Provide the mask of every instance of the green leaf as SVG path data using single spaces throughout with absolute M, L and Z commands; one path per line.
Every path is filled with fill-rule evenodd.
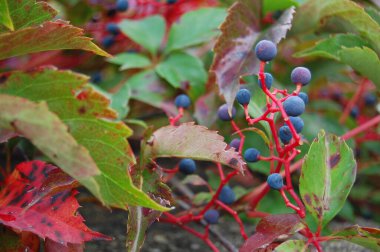
M 131 95 L 131 90 L 129 86 L 127 85 L 123 85 L 118 92 L 112 95 L 111 100 L 111 106 L 114 110 L 118 112 L 118 118 L 121 119 L 126 117 L 129 112 L 129 102 Z
M 0 92 L 25 98 L 35 101 L 46 101 L 51 111 L 57 114 L 62 121 L 68 126 L 70 134 L 75 138 L 77 142 L 86 148 L 95 162 L 101 174 L 93 177 L 96 183 L 81 182 L 85 186 L 104 203 L 108 205 L 126 209 L 128 205 L 137 205 L 160 210 L 166 210 L 147 195 L 133 185 L 128 171 L 131 166 L 135 164 L 135 158 L 127 140 L 132 131 L 122 122 L 114 121 L 117 116 L 115 112 L 109 109 L 109 100 L 87 84 L 88 78 L 84 76 L 67 71 L 57 71 L 48 69 L 35 72 L 26 73 L 18 72 L 13 72 L 5 82 L 1 84 Z
M 365 11 L 359 4 L 349 0 L 310 0 L 297 10 L 292 31 L 294 33 L 302 33 L 315 31 L 326 22 L 326 19 L 333 17 L 337 17 L 342 19 L 350 24 L 350 28 L 354 29 L 356 33 L 372 43 L 372 45 L 379 54 L 380 50 L 380 45 L 378 41 L 380 41 L 380 27 Z
M 165 21 L 162 16 L 157 15 L 151 16 L 147 18 L 138 20 L 125 20 L 120 23 L 119 26 L 122 32 L 135 42 L 139 44 L 146 49 L 152 54 L 155 55 L 161 44 L 163 40 L 165 34 L 165 30 L 166 26 Z
M 320 41 L 316 46 L 297 53 L 294 55 L 295 57 L 318 56 L 332 59 L 348 65 L 360 73 L 374 82 L 380 88 L 380 75 L 378 74 L 380 70 L 380 61 L 378 55 L 374 51 L 367 47 L 367 42 L 355 35 L 340 35 L 337 35 L 325 40 Z
M 168 53 L 174 50 L 182 49 L 209 41 L 219 33 L 218 28 L 224 19 L 226 15 L 225 9 L 219 8 L 203 8 L 197 10 L 185 13 L 179 20 L 173 24 L 170 30 L 166 47 L 165 52 Z
M 330 38 L 320 41 L 313 47 L 308 48 L 293 55 L 296 57 L 319 56 L 336 60 L 340 61 L 340 52 L 343 48 L 347 48 L 358 47 L 368 46 L 368 43 L 357 35 L 349 34 L 338 34 L 340 35 L 331 36 Z
M 357 71 L 362 75 L 373 81 L 377 88 L 380 88 L 380 60 L 378 56 L 374 51 L 367 47 L 361 48 L 356 47 L 354 48 L 343 48 L 340 56 L 343 63 L 347 64 Z
M 183 52 L 177 52 L 169 55 L 167 59 L 166 59 L 158 65 L 157 64 L 156 70 L 157 74 L 169 82 L 173 87 L 177 88 L 181 88 L 186 90 L 187 85 L 190 85 L 190 94 L 192 98 L 196 98 L 204 92 L 207 79 L 208 76 L 206 71 L 201 60 L 195 57 Z
M 4 25 L 7 28 L 12 31 L 14 30 L 14 27 L 13 22 L 11 18 L 9 9 L 8 5 L 7 0 L 0 0 L 0 24 Z
M 121 53 L 110 59 L 108 61 L 115 64 L 120 65 L 121 65 L 120 70 L 124 70 L 138 68 L 144 68 L 149 66 L 152 64 L 149 58 L 141 54 L 135 53 Z
M 57 15 L 57 11 L 51 7 L 47 2 L 41 1 L 36 2 L 35 0 L 0 0 L 0 19 L 4 19 L 3 12 L 6 16 L 7 22 L 11 22 L 13 29 L 3 23 L 5 27 L 0 26 L 0 32 L 7 32 L 8 29 L 13 30 L 17 30 L 25 28 L 32 26 L 37 26 L 45 22 L 51 20 Z M 7 9 L 9 10 L 8 15 L 7 14 Z
M 155 107 L 163 109 L 167 106 L 166 101 L 172 98 L 174 94 L 174 90 L 169 86 L 162 82 L 159 77 L 154 70 L 147 70 L 134 75 L 123 85 L 119 92 L 126 94 L 129 92 L 131 98 L 148 104 Z M 127 95 L 124 99 L 128 99 Z
M 310 251 L 308 248 L 308 244 L 303 240 L 289 240 L 284 242 L 275 248 L 274 252 L 287 252 L 294 251 L 303 252 Z
M 355 180 L 356 174 L 356 164 L 352 150 L 348 146 L 345 141 L 333 135 L 327 135 L 322 131 L 317 138 L 311 145 L 308 153 L 303 164 L 300 180 L 300 191 L 303 202 L 308 210 L 314 218 L 322 227 L 332 220 L 333 218 L 342 208 Z
M 374 228 L 365 227 L 361 227 L 357 225 L 356 225 L 344 229 L 335 233 L 330 236 L 335 238 L 336 239 L 342 239 L 359 245 L 370 249 L 374 251 L 380 251 L 380 246 L 379 248 L 380 240 L 380 229 Z
M 297 1 L 293 0 L 264 0 L 263 3 L 263 13 L 265 14 L 269 12 L 272 12 L 284 10 L 289 8 L 292 6 L 298 7 L 299 5 L 299 3 Z
M 205 127 L 197 125 L 193 123 L 185 123 L 178 126 L 169 126 L 163 127 L 154 132 L 153 137 L 148 141 L 147 148 L 149 148 L 146 155 L 152 158 L 167 157 L 192 158 L 198 160 L 212 161 L 221 163 L 242 172 L 245 168 L 245 163 L 237 152 L 232 149 L 226 150 L 227 144 L 223 141 L 223 137 L 217 134 L 217 132 L 209 130 Z
M 88 179 L 95 175 L 98 175 L 100 172 L 97 166 L 87 150 L 82 146 L 68 133 L 68 127 L 53 113 L 48 108 L 46 102 L 36 103 L 18 97 L 0 94 L 0 127 L 4 129 L 11 130 L 27 138 L 38 148 L 61 168 L 70 175 L 80 181 Z
M 83 36 L 83 30 L 79 28 L 72 26 L 65 22 L 61 21 L 56 21 L 54 22 L 47 22 L 40 26 L 31 27 L 7 33 L 0 34 L 0 60 L 16 56 L 43 51 L 67 49 L 78 49 L 92 52 L 102 56 L 110 56 L 110 55 L 91 42 L 91 39 Z

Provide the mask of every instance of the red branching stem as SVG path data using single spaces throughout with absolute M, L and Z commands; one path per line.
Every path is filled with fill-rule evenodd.
M 298 214 L 301 211 L 300 208 L 291 203 L 287 197 L 284 189 L 282 188 L 280 191 L 281 195 L 283 198 L 287 207 L 291 208 L 297 212 Z
M 242 152 L 242 151 L 244 144 L 245 140 L 245 136 L 237 125 L 233 120 L 231 120 L 231 124 L 235 132 L 239 135 L 240 139 L 239 149 L 238 151 L 240 155 Z
M 223 209 L 233 216 L 233 217 L 238 224 L 239 224 L 240 228 L 240 232 L 242 236 L 245 240 L 249 238 L 248 237 L 245 231 L 244 225 L 243 224 L 241 220 L 236 211 L 235 211 L 228 206 L 226 205 L 222 202 L 218 200 L 216 200 L 216 204 L 220 206 Z
M 240 172 L 236 170 L 234 171 L 229 173 L 221 182 L 217 190 L 210 201 L 208 203 L 201 211 L 201 212 L 198 214 L 203 216 L 203 214 L 215 204 L 215 202 L 218 198 L 221 191 L 224 185 L 225 186 L 227 184 L 230 179 L 239 173 Z
M 218 170 L 220 177 L 222 181 L 225 179 L 224 170 L 223 172 L 222 165 L 220 163 L 216 163 L 217 165 Z
M 184 112 L 184 108 L 180 107 L 179 109 L 178 107 L 178 112 L 177 116 L 173 117 L 170 117 L 169 120 L 171 126 L 177 125 L 176 124 L 183 116 Z
M 361 82 L 359 87 L 354 95 L 349 102 L 344 110 L 342 115 L 339 120 L 339 122 L 343 124 L 346 120 L 350 113 L 352 109 L 358 101 L 364 92 L 368 82 L 369 81 L 365 78 L 363 78 Z
M 346 140 L 351 138 L 358 134 L 363 132 L 372 127 L 380 123 L 380 115 L 378 115 L 376 116 L 370 120 L 354 129 L 346 133 L 342 136 L 342 139 Z

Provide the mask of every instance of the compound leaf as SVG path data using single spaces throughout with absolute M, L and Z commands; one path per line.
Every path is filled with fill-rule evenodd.
M 294 214 L 280 214 L 276 215 L 270 215 L 261 219 L 257 225 L 255 234 L 248 238 L 238 252 L 250 252 L 269 244 L 275 240 L 278 237 L 285 234 L 292 234 L 296 232 L 304 227 L 298 215 Z
M 79 206 L 75 196 L 77 192 L 71 189 L 66 189 L 54 194 L 50 197 L 41 198 L 37 203 L 30 207 L 26 208 L 37 194 L 35 192 L 40 190 L 45 180 L 51 172 L 55 172 L 58 168 L 40 161 L 32 161 L 19 164 L 13 172 L 7 179 L 4 189 L 0 193 L 0 223 L 18 230 L 32 232 L 44 239 L 48 238 L 54 241 L 62 244 L 71 243 L 80 244 L 86 241 L 101 239 L 107 239 L 107 237 L 99 233 L 93 231 L 84 225 L 82 216 L 76 212 Z
M 340 231 L 338 231 L 331 235 L 335 239 L 340 239 L 348 241 L 359 245 L 370 249 L 374 251 L 379 251 L 380 237 L 380 229 L 374 228 L 365 227 L 361 227 L 357 225 L 355 225 L 344 229 Z
M 133 153 L 126 138 L 131 135 L 131 131 L 123 122 L 115 121 L 117 114 L 109 108 L 109 100 L 87 84 L 88 78 L 84 76 L 67 71 L 58 71 L 50 69 L 44 69 L 40 71 L 27 73 L 17 72 L 10 73 L 7 80 L 1 85 L 0 92 L 23 97 L 35 101 L 46 101 L 51 111 L 57 114 L 62 121 L 69 127 L 69 131 L 76 141 L 87 149 L 101 172 L 100 175 L 94 176 L 95 183 L 90 183 L 86 180 L 79 180 L 85 186 L 105 204 L 125 209 L 130 205 L 137 205 L 162 210 L 166 209 L 152 200 L 144 193 L 133 185 L 128 169 L 136 162 Z
M 72 26 L 65 22 L 59 20 L 52 22 L 45 22 L 43 25 L 30 27 L 12 32 L 0 34 L 0 60 L 3 59 L 26 54 L 44 51 L 67 49 L 78 49 L 92 52 L 102 56 L 111 56 L 90 41 L 93 39 L 83 36 L 83 30 L 79 28 Z
M 46 103 L 35 103 L 25 99 L 8 95 L 0 94 L 0 128 L 11 130 L 27 138 L 59 166 L 69 174 L 79 180 L 83 180 L 100 173 L 99 169 L 90 155 L 87 149 L 80 145 L 68 132 L 68 128 L 54 113 L 50 112 Z
M 348 146 L 345 141 L 333 135 L 327 135 L 322 131 L 317 138 L 311 145 L 308 153 L 303 164 L 300 180 L 300 191 L 302 199 L 308 210 L 320 226 L 324 226 L 341 210 L 355 180 L 356 174 L 356 164 L 352 150 Z
M 146 49 L 152 54 L 156 54 L 163 40 L 165 34 L 165 30 L 166 26 L 165 21 L 162 16 L 157 15 L 153 16 L 138 20 L 125 20 L 120 23 L 119 26 L 122 32 L 135 42 L 139 44 Z
M 224 19 L 226 15 L 225 9 L 219 8 L 204 8 L 186 13 L 179 19 L 179 21 L 173 24 L 170 30 L 166 47 L 165 52 L 168 53 L 174 50 L 182 49 L 202 43 L 210 41 L 212 38 L 218 34 L 218 27 Z

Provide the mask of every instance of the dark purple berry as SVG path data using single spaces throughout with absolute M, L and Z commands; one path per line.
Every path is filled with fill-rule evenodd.
M 271 41 L 267 40 L 262 40 L 256 45 L 255 49 L 255 53 L 257 57 L 258 58 L 262 61 L 266 61 L 264 62 L 270 61 L 275 57 L 277 53 L 277 49 L 275 44 Z
M 292 138 L 293 137 L 290 129 L 288 126 L 284 126 L 280 127 L 278 132 L 279 134 L 280 140 L 281 140 L 283 144 L 288 144 Z
M 302 118 L 298 117 L 289 117 L 290 120 L 297 133 L 300 133 L 302 130 L 304 126 L 304 120 L 303 122 Z
M 113 35 L 109 35 L 105 37 L 104 37 L 102 41 L 102 44 L 104 48 L 108 48 L 112 46 L 115 42 L 115 39 Z
M 177 1 L 178 0 L 167 0 L 167 4 L 175 4 Z
M 255 162 L 259 161 L 260 153 L 261 152 L 254 148 L 251 148 L 247 149 L 244 153 L 244 159 L 248 162 Z
M 309 100 L 308 95 L 306 93 L 302 92 L 301 92 L 297 95 L 304 101 L 305 105 L 308 104 Z
M 365 105 L 369 106 L 373 106 L 376 105 L 377 99 L 376 95 L 375 95 L 372 93 L 367 93 L 364 97 L 365 101 Z
M 359 116 L 359 110 L 358 106 L 354 106 L 351 110 L 350 112 L 350 116 L 355 119 Z
M 235 194 L 233 190 L 227 185 L 222 188 L 220 193 L 218 199 L 225 204 L 229 205 L 233 203 L 235 200 Z
M 310 82 L 311 78 L 311 73 L 308 68 L 302 67 L 296 67 L 291 73 L 291 81 L 295 84 L 301 84 L 304 86 L 308 84 Z
M 232 111 L 232 115 L 230 116 L 228 112 L 228 108 L 227 104 L 223 104 L 225 105 L 220 106 L 217 113 L 220 120 L 225 121 L 230 121 L 235 117 L 236 113 L 236 110 L 233 106 Z
M 272 85 L 273 81 L 273 76 L 269 73 L 265 73 L 265 82 L 267 89 L 270 89 Z M 262 87 L 262 80 L 258 80 L 260 81 L 258 82 L 261 89 Z
M 240 138 L 237 138 L 233 139 L 230 143 L 230 147 L 232 147 L 236 150 L 238 151 L 240 146 L 241 140 Z
M 185 94 L 180 94 L 182 95 L 178 95 L 175 99 L 175 103 L 176 107 L 181 108 L 185 108 L 185 109 L 189 107 L 191 104 L 190 98 Z
M 298 116 L 302 114 L 305 110 L 305 104 L 303 100 L 300 97 L 296 96 L 291 96 L 284 101 L 283 104 L 284 109 L 288 116 Z
M 92 74 L 90 79 L 91 83 L 92 83 L 96 84 L 101 82 L 102 80 L 102 76 L 101 72 L 96 72 Z
M 120 31 L 118 25 L 115 23 L 108 23 L 106 26 L 106 28 L 107 32 L 108 32 L 114 35 L 118 35 Z
M 239 104 L 244 105 L 245 105 L 249 104 L 251 97 L 251 92 L 247 89 L 240 89 L 237 94 L 236 97 L 237 100 Z
M 182 173 L 186 174 L 190 174 L 194 173 L 196 169 L 196 165 L 194 160 L 190 159 L 182 159 L 179 164 L 179 169 Z
M 128 0 L 118 0 L 116 3 L 116 10 L 120 12 L 123 12 L 127 10 L 129 6 Z
M 217 224 L 218 222 L 219 216 L 220 216 L 218 211 L 214 209 L 210 209 L 206 211 L 203 216 L 204 220 L 209 224 Z
M 281 174 L 277 173 L 272 173 L 274 174 L 269 175 L 267 179 L 267 182 L 268 184 L 272 189 L 279 190 L 284 186 L 283 182 L 283 178 L 282 178 Z

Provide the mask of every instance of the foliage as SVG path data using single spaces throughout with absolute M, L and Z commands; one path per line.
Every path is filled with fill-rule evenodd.
M 313 251 L 322 251 L 325 241 L 344 240 L 377 251 L 380 243 L 379 228 L 355 226 L 357 216 L 380 221 L 380 192 L 377 185 L 380 149 L 379 87 L 380 83 L 380 10 L 376 1 L 328 0 L 223 0 L 133 1 L 125 12 L 115 11 L 115 1 L 0 0 L 0 251 L 40 250 L 51 251 L 83 251 L 85 242 L 111 238 L 89 229 L 78 212 L 77 187 L 86 187 L 104 207 L 128 210 L 126 249 L 133 252 L 141 250 L 149 228 L 157 222 L 173 224 L 204 241 L 211 251 L 219 251 L 223 247 L 228 251 Z M 211 211 L 227 222 L 235 222 L 244 241 L 241 245 L 231 243 L 214 228 L 218 221 L 207 222 L 204 214 Z M 277 57 L 269 62 L 261 62 L 255 53 L 255 46 L 261 39 L 277 50 Z M 311 83 L 292 83 L 291 72 L 297 66 L 307 67 L 312 73 Z M 306 112 L 295 120 L 305 126 L 300 129 L 288 115 L 299 105 L 306 106 Z M 344 219 L 354 225 L 341 230 L 332 230 L 329 223 Z M 191 159 L 192 170 L 179 169 L 181 159 Z M 301 89 L 308 95 L 308 104 L 297 98 Z M 173 101 L 178 96 L 191 101 L 191 105 Z M 255 224 L 257 229 L 253 234 L 247 233 L 246 226 Z M 268 73 L 273 74 L 273 83 L 266 83 Z M 245 95 L 235 103 L 237 92 Z M 90 37 L 101 44 L 102 50 Z

